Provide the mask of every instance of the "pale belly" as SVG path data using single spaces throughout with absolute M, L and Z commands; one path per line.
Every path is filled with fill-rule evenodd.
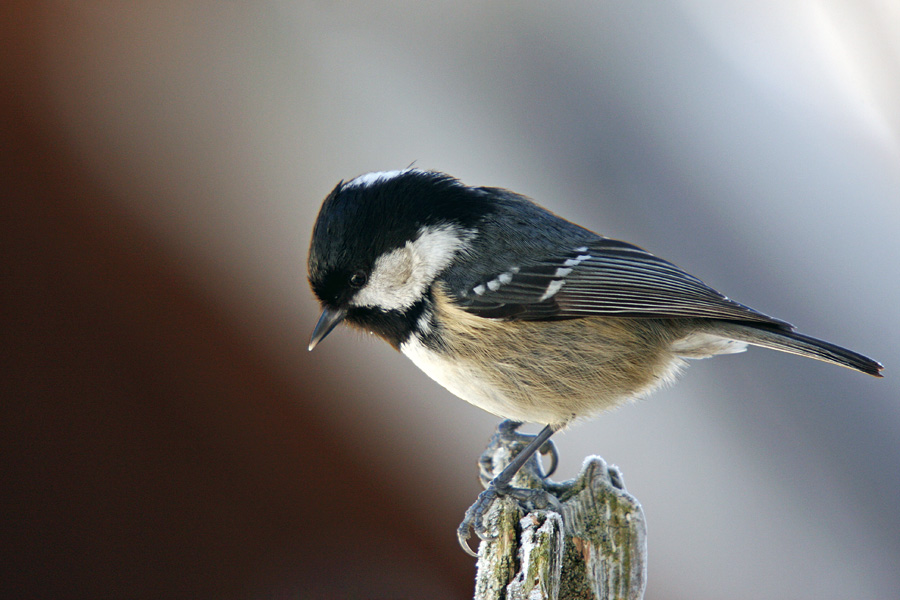
M 690 321 L 668 321 L 648 319 L 592 318 L 552 321 L 500 321 L 473 316 L 455 306 L 440 294 L 436 294 L 435 313 L 443 351 L 439 353 L 414 337 L 399 347 L 420 369 L 453 394 L 493 414 L 518 421 L 562 426 L 575 419 L 588 418 L 638 398 L 675 379 L 686 358 L 698 358 L 741 349 L 744 345 L 733 346 L 730 341 L 698 333 Z
M 554 404 L 544 405 L 538 402 L 529 402 L 523 399 L 520 394 L 510 394 L 502 390 L 508 386 L 497 387 L 496 377 L 461 361 L 442 359 L 435 353 L 415 340 L 401 346 L 401 351 L 421 370 L 439 384 L 456 396 L 486 411 L 501 417 L 523 422 L 530 422 L 547 424 L 565 422 L 571 419 L 571 414 L 564 410 L 561 415 L 559 406 Z
M 623 369 L 614 365 L 588 365 L 577 374 L 558 368 L 559 364 L 527 365 L 517 363 L 481 361 L 477 366 L 473 362 L 440 355 L 414 340 L 403 345 L 400 350 L 426 374 L 456 396 L 495 415 L 519 421 L 562 426 L 578 418 L 588 418 L 644 395 L 663 384 L 674 379 L 684 362 L 674 356 L 654 367 L 654 376 L 639 382 L 620 376 Z

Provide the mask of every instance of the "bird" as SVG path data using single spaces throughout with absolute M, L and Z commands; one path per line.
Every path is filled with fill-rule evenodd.
M 598 234 L 558 216 L 523 195 L 502 188 L 470 186 L 443 172 L 412 168 L 372 172 L 341 182 L 325 197 L 313 228 L 308 257 L 308 282 L 322 309 L 307 346 L 311 351 L 341 322 L 381 337 L 452 394 L 512 423 L 534 423 L 545 426 L 479 496 L 458 529 L 459 541 L 467 552 L 470 528 L 485 540 L 481 516 L 496 496 L 510 494 L 512 477 L 558 430 L 645 396 L 676 379 L 688 360 L 740 352 L 750 345 L 796 354 L 881 377 L 882 364 L 859 353 L 798 332 L 792 325 L 730 299 L 687 272 L 638 246 Z

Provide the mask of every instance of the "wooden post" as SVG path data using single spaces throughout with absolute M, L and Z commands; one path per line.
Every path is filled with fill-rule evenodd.
M 494 502 L 484 519 L 492 540 L 480 542 L 475 600 L 581 600 L 642 599 L 646 583 L 646 529 L 643 511 L 637 500 L 625 491 L 618 467 L 610 466 L 599 456 L 586 458 L 581 473 L 574 479 L 557 484 L 541 477 L 541 468 L 536 458 L 523 468 L 513 481 L 514 486 L 536 489 L 542 488 L 558 497 L 562 503 L 562 514 L 549 510 L 524 511 L 514 499 L 503 497 Z M 500 471 L 524 444 L 522 440 L 496 435 L 481 459 L 482 481 L 488 481 Z

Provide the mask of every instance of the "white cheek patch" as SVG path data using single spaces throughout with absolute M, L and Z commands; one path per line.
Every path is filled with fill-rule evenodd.
M 378 258 L 370 275 L 368 283 L 352 299 L 351 304 L 363 307 L 376 307 L 388 310 L 402 310 L 408 308 L 418 301 L 440 272 L 444 270 L 471 237 L 471 232 L 449 224 L 439 226 L 423 227 L 415 239 L 404 246 L 387 253 Z

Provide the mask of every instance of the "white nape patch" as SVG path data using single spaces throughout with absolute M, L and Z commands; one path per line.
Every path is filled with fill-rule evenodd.
M 461 250 L 472 236 L 472 232 L 450 224 L 420 228 L 416 238 L 403 246 L 382 255 L 376 261 L 366 285 L 356 293 L 350 303 L 356 306 L 381 308 L 387 310 L 402 310 L 408 308 L 421 299 L 426 289 L 441 271 L 449 265 L 456 253 Z
M 406 169 L 402 170 L 398 170 L 375 172 L 371 172 L 357 177 L 347 183 L 342 187 L 365 187 L 389 180 L 402 174 L 415 170 L 413 169 Z
M 555 295 L 561 289 L 566 282 L 563 280 L 554 280 L 549 283 L 544 294 L 539 298 L 539 302 L 546 300 L 551 297 Z
M 743 352 L 747 347 L 747 343 L 702 332 L 696 332 L 674 342 L 671 346 L 671 351 L 684 358 L 695 359 L 705 358 L 720 354 L 727 354 Z

